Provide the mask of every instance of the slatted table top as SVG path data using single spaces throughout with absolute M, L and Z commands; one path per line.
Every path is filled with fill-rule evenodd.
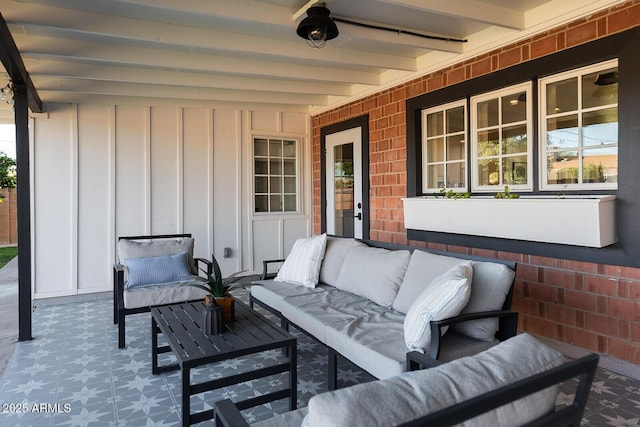
M 225 323 L 225 329 L 222 333 L 215 335 L 205 335 L 201 329 L 202 315 L 204 308 L 204 302 L 196 302 L 157 307 L 151 310 L 152 315 L 182 367 L 188 368 L 206 363 L 211 363 L 261 351 L 288 345 L 296 339 L 284 330 L 240 301 L 235 300 L 235 322 Z

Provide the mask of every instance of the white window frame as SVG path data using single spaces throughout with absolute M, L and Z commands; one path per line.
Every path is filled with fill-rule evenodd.
M 437 192 L 443 187 L 428 186 L 428 165 L 435 164 L 442 164 L 444 167 L 444 178 L 446 186 L 447 169 L 447 165 L 457 163 L 463 163 L 465 172 L 463 187 L 451 188 L 446 188 L 455 192 L 464 192 L 468 191 L 468 169 L 469 165 L 467 156 L 468 132 L 467 120 L 468 118 L 467 103 L 466 98 L 456 101 L 430 108 L 422 111 L 422 136 L 421 141 L 422 163 L 422 188 L 423 194 Z M 442 112 L 444 117 L 443 126 L 443 133 L 437 137 L 443 137 L 445 142 L 444 157 L 444 161 L 432 161 L 428 158 L 427 139 L 428 130 L 427 127 L 427 115 Z M 464 139 L 464 157 L 460 160 L 447 160 L 446 137 L 455 135 L 461 135 Z M 446 111 L 463 106 L 464 120 L 464 127 L 463 131 L 447 133 L 446 128 Z
M 530 81 L 524 83 L 510 86 L 502 89 L 471 97 L 470 107 L 471 129 L 469 138 L 471 145 L 471 158 L 469 166 L 471 173 L 471 187 L 473 192 L 491 192 L 502 191 L 504 187 L 502 175 L 502 159 L 512 157 L 520 156 L 526 153 L 508 154 L 504 154 L 500 153 L 494 157 L 499 160 L 499 171 L 500 183 L 493 185 L 480 185 L 478 177 L 478 160 L 477 139 L 478 131 L 489 129 L 498 129 L 501 141 L 502 132 L 505 127 L 509 127 L 520 124 L 526 124 L 527 134 L 527 148 L 526 152 L 527 160 L 527 184 L 509 184 L 510 191 L 533 191 L 533 133 L 532 82 Z M 500 99 L 513 94 L 519 93 L 524 91 L 526 93 L 527 105 L 526 120 L 522 121 L 505 124 L 502 123 L 501 104 Z M 481 102 L 497 98 L 499 99 L 498 105 L 499 111 L 499 122 L 497 126 L 493 126 L 482 128 L 478 128 L 477 121 L 477 105 Z
M 539 79 L 538 89 L 539 105 L 539 155 L 540 159 L 539 184 L 541 190 L 614 190 L 618 188 L 618 183 L 571 183 L 547 184 L 547 168 L 548 164 L 546 140 L 547 130 L 547 118 L 560 117 L 568 115 L 578 114 L 578 146 L 574 149 L 579 152 L 579 180 L 582 180 L 583 161 L 581 153 L 583 149 L 582 142 L 582 114 L 585 112 L 603 110 L 614 106 L 619 109 L 618 103 L 589 108 L 582 108 L 582 97 L 579 96 L 582 92 L 582 75 L 589 74 L 602 70 L 618 67 L 618 60 L 615 59 L 553 75 Z M 567 79 L 577 77 L 578 86 L 578 109 L 569 112 L 547 115 L 546 110 L 547 99 L 546 94 L 546 85 Z M 615 144 L 608 144 L 603 147 L 619 147 L 619 139 Z
M 251 142 L 251 164 L 252 192 L 251 207 L 253 215 L 285 215 L 300 214 L 302 203 L 301 197 L 302 149 L 302 139 L 298 137 L 278 135 L 252 135 Z M 267 195 L 267 197 L 273 194 L 280 194 L 284 195 L 294 193 L 285 193 L 284 188 L 284 181 L 283 184 L 282 192 L 275 193 L 271 193 L 270 187 L 268 193 L 256 192 L 256 176 L 262 176 L 267 177 L 268 183 L 272 176 L 270 173 L 264 174 L 257 174 L 255 168 L 255 161 L 256 157 L 262 158 L 266 158 L 269 165 L 270 155 L 264 156 L 256 156 L 255 149 L 256 140 L 265 139 L 268 146 L 270 140 L 287 141 L 295 141 L 296 146 L 295 153 L 295 158 L 296 172 L 295 176 L 296 182 L 295 194 L 296 198 L 296 209 L 290 211 L 284 210 L 284 197 L 283 200 L 283 210 L 275 211 L 270 210 L 266 211 L 256 212 L 256 204 L 255 200 L 257 195 Z M 284 169 L 281 175 L 275 175 L 285 177 Z

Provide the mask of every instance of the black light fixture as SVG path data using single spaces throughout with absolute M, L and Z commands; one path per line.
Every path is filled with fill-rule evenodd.
M 324 3 L 320 3 L 307 9 L 307 17 L 301 21 L 297 29 L 297 34 L 302 38 L 306 39 L 308 45 L 317 48 L 321 48 L 325 46 L 327 40 L 335 39 L 339 34 L 338 29 L 334 21 L 330 17 L 330 10 L 326 7 Z
M 613 71 L 609 72 L 603 73 L 598 73 L 594 81 L 594 85 L 599 86 L 604 86 L 613 84 L 618 83 L 618 71 Z

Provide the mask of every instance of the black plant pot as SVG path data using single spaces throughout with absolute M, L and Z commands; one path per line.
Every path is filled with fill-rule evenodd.
M 224 328 L 224 320 L 222 307 L 215 302 L 213 299 L 210 304 L 206 305 L 203 311 L 203 315 L 202 326 L 203 332 L 207 335 L 214 335 L 223 332 Z

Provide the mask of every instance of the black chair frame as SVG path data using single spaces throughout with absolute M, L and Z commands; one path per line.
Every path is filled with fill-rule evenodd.
M 114 271 L 113 280 L 113 320 L 114 324 L 118 325 L 118 348 L 124 348 L 126 344 L 125 339 L 125 315 L 149 312 L 152 307 L 150 306 L 134 308 L 124 308 L 124 289 L 125 283 L 124 276 L 125 266 L 117 262 L 113 267 Z M 185 234 L 150 235 L 136 236 L 123 236 L 118 238 L 118 240 L 144 240 L 186 238 L 192 237 L 192 234 Z M 200 269 L 199 264 L 204 264 L 204 270 L 211 275 L 213 270 L 213 265 L 212 261 L 202 258 L 193 257 L 197 267 Z

